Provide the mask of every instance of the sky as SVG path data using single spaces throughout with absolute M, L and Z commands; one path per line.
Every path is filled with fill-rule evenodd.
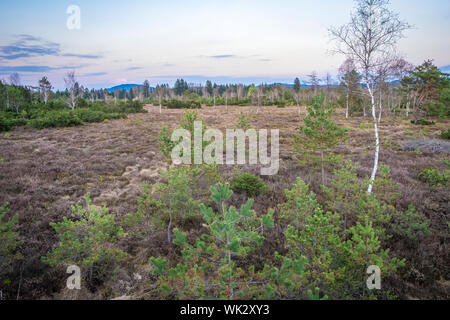
M 141 83 L 147 78 L 152 86 L 160 83 L 172 83 L 178 78 L 183 78 L 190 83 L 205 83 L 208 79 L 218 83 L 262 83 L 283 82 L 292 83 L 295 76 L 304 81 L 313 70 L 323 77 L 328 73 L 336 74 L 339 66 L 345 59 L 330 52 L 333 46 L 329 39 L 327 29 L 331 26 L 339 26 L 349 21 L 350 13 L 354 6 L 354 0 L 276 0 L 229 0 L 223 1 L 208 0 L 135 0 L 129 1 L 107 0 L 53 0 L 1 0 L 0 5 L 0 79 L 7 79 L 12 72 L 18 72 L 23 85 L 35 85 L 44 74 L 57 89 L 64 88 L 64 74 L 74 70 L 81 85 L 91 88 L 105 88 L 124 83 Z M 398 44 L 399 52 L 411 63 L 418 64 L 427 59 L 434 59 L 435 64 L 441 67 L 450 65 L 450 0 L 391 0 L 390 8 L 400 14 L 400 18 L 415 26 Z M 67 28 L 67 21 L 72 15 L 66 11 L 71 4 L 80 7 L 80 29 Z

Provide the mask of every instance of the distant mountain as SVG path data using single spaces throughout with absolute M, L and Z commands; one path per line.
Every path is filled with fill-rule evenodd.
M 113 92 L 117 90 L 124 90 L 128 91 L 133 88 L 138 87 L 142 87 L 142 85 L 136 84 L 120 84 L 122 85 L 115 86 L 106 90 L 108 90 L 108 92 Z

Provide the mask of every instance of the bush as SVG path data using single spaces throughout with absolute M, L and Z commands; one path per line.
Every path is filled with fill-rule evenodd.
M 11 218 L 7 219 L 6 216 L 9 211 L 7 205 L 2 205 L 4 206 L 0 206 L 0 290 L 3 285 L 7 285 L 10 281 L 6 277 L 12 270 L 14 264 L 16 260 L 20 258 L 20 254 L 17 251 L 18 246 L 20 245 L 20 241 L 18 239 L 19 233 L 15 231 L 17 227 L 18 223 L 18 215 L 13 215 Z
M 277 105 L 277 108 L 285 108 L 286 106 L 286 102 L 281 100 L 279 101 L 278 101 L 276 105 Z
M 249 197 L 255 197 L 261 194 L 267 193 L 269 190 L 269 186 L 264 183 L 260 178 L 252 174 L 248 173 L 244 173 L 235 179 L 231 187 L 234 192 L 239 193 L 245 193 Z
M 53 222 L 49 224 L 59 235 L 59 242 L 58 246 L 41 259 L 42 261 L 52 266 L 63 266 L 76 265 L 81 268 L 84 276 L 88 276 L 88 280 L 103 280 L 110 272 L 114 270 L 118 262 L 125 258 L 126 254 L 117 248 L 117 243 L 124 235 L 122 228 L 115 223 L 115 215 L 107 213 L 107 208 L 99 209 L 91 205 L 91 201 L 88 193 L 86 197 L 86 209 L 80 206 L 72 206 L 74 220 L 70 220 L 64 217 L 62 222 L 56 223 Z
M 0 114 L 0 132 L 5 131 L 9 131 L 10 129 L 11 131 L 12 125 L 11 121 L 4 116 Z
M 412 124 L 428 126 L 429 125 L 435 125 L 435 122 L 433 121 L 429 121 L 424 119 L 420 119 L 418 120 L 411 120 L 411 122 Z
M 88 108 L 85 108 L 81 109 L 76 109 L 73 111 L 77 117 L 78 116 L 83 122 L 92 123 L 97 122 L 101 122 L 107 119 L 117 119 L 126 117 L 126 115 L 122 113 L 104 113 L 106 112 L 92 110 Z
M 450 140 L 450 129 L 446 130 L 448 131 L 443 131 L 440 135 L 439 137 L 443 139 Z
M 47 113 L 43 116 L 35 119 L 30 120 L 28 123 L 29 126 L 36 129 L 41 129 L 53 127 L 68 127 L 82 125 L 83 121 L 79 118 L 75 112 L 71 111 L 52 111 Z
M 1 113 L 0 111 L 0 132 L 4 131 L 8 131 L 12 129 L 13 127 L 22 125 L 26 124 L 26 120 L 22 118 L 19 118 L 18 115 L 11 113 Z
M 201 108 L 201 106 L 200 102 L 192 100 L 190 100 L 186 101 L 173 99 L 166 102 L 168 110 L 169 109 L 197 109 Z
M 449 178 L 448 174 L 446 173 L 441 173 L 435 169 L 425 169 L 425 170 L 419 173 L 418 176 L 419 180 L 426 183 L 430 184 L 432 186 L 444 185 L 446 186 L 448 182 Z

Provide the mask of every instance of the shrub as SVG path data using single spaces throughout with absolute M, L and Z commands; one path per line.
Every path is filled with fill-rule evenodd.
M 24 118 L 17 114 L 0 112 L 0 132 L 12 130 L 11 129 L 16 126 L 24 125 L 26 124 L 26 120 Z
M 11 129 L 13 126 L 12 122 L 4 116 L 1 113 L 0 116 L 0 132 L 7 131 L 11 130 Z
M 76 109 L 72 111 L 81 121 L 89 123 L 100 122 L 101 122 L 107 119 L 109 120 L 112 119 L 118 119 L 126 117 L 126 115 L 122 113 L 104 113 L 106 112 L 92 110 L 88 108 L 79 108 L 81 109 Z
M 7 276 L 13 269 L 14 262 L 22 256 L 17 251 L 18 247 L 21 243 L 18 238 L 19 234 L 16 230 L 18 223 L 18 216 L 17 214 L 8 219 L 6 215 L 9 211 L 7 205 L 2 205 L 4 206 L 0 206 L 0 290 L 3 285 L 7 286 L 10 281 Z
M 245 131 L 252 128 L 251 121 L 247 118 L 243 112 L 240 112 L 239 117 L 238 115 L 239 119 L 237 126 L 238 129 L 242 129 Z
M 245 193 L 249 197 L 256 197 L 261 194 L 263 194 L 269 191 L 269 186 L 262 181 L 259 177 L 249 173 L 245 173 L 235 178 L 232 185 L 232 190 L 237 193 Z
M 119 105 L 119 112 L 117 111 L 112 111 L 110 112 L 119 113 L 124 113 L 128 114 L 133 113 L 147 113 L 148 111 L 143 108 L 144 104 L 141 102 L 137 100 L 133 100 L 131 101 L 129 100 L 125 102 L 121 102 Z
M 450 129 L 446 130 L 448 131 L 443 131 L 439 136 L 440 138 L 450 140 Z
M 182 101 L 184 100 L 182 100 L 173 99 L 166 102 L 167 106 L 167 108 L 172 109 L 197 109 L 201 108 L 201 106 L 200 102 L 192 100 Z
M 426 169 L 421 172 L 418 175 L 419 180 L 426 183 L 430 184 L 432 186 L 444 185 L 446 186 L 448 182 L 449 178 L 449 177 L 447 173 L 441 173 L 435 169 Z
M 435 125 L 435 122 L 433 121 L 429 121 L 424 119 L 420 119 L 418 120 L 411 120 L 412 125 L 413 124 L 426 126 L 431 125 Z
M 286 106 L 286 102 L 281 100 L 279 101 L 278 101 L 276 105 L 277 105 L 277 108 L 285 108 Z
M 194 197 L 194 176 L 196 173 L 188 167 L 174 167 L 169 169 L 164 175 L 166 182 L 151 186 L 144 186 L 144 192 L 140 199 L 137 213 L 128 215 L 128 221 L 132 223 L 133 221 L 141 224 L 141 226 L 128 224 L 134 228 L 141 229 L 140 232 L 148 237 L 152 234 L 157 234 L 157 231 L 166 230 L 168 243 L 172 243 L 172 229 L 182 221 L 193 217 L 200 216 L 198 207 L 199 203 Z
M 83 121 L 72 111 L 50 111 L 41 117 L 33 119 L 28 122 L 28 125 L 36 129 L 41 129 L 53 127 L 68 127 L 82 125 Z
M 98 209 L 94 206 L 92 206 L 89 194 L 86 197 L 86 210 L 81 206 L 73 206 L 72 209 L 74 221 L 64 217 L 62 222 L 57 223 L 53 222 L 49 224 L 59 235 L 59 245 L 41 259 L 42 261 L 52 266 L 61 266 L 78 265 L 82 270 L 83 276 L 91 281 L 94 279 L 99 280 L 104 280 L 116 267 L 118 262 L 124 259 L 126 254 L 117 248 L 117 243 L 124 235 L 122 228 L 115 223 L 115 215 L 107 213 L 107 208 Z
M 396 216 L 395 223 L 392 224 L 392 228 L 395 234 L 414 240 L 419 237 L 427 236 L 431 234 L 430 228 L 430 220 L 426 218 L 423 214 L 418 213 L 413 205 L 410 205 L 407 211 L 401 213 Z

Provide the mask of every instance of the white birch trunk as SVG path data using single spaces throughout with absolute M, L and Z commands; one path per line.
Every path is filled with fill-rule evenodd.
M 379 140 L 378 126 L 376 114 L 375 100 L 373 95 L 372 88 L 370 87 L 368 79 L 366 77 L 366 83 L 371 98 L 372 110 L 372 114 L 374 125 L 374 130 L 376 145 L 375 147 L 374 164 L 370 180 L 370 183 L 368 189 L 368 193 L 372 193 L 374 181 L 375 181 L 376 176 L 378 168 L 379 154 L 380 145 Z

